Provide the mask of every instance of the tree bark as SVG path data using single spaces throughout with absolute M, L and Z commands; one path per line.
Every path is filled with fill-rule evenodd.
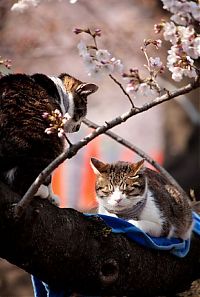
M 121 234 L 113 234 L 99 217 L 88 217 L 73 209 L 60 209 L 45 200 L 37 198 L 33 200 L 20 219 L 14 217 L 14 204 L 21 198 L 16 194 L 10 191 L 8 187 L 0 182 L 0 256 L 46 282 L 53 288 L 66 291 L 71 290 L 82 294 L 91 295 L 142 296 L 171 295 L 177 292 L 186 290 L 190 285 L 192 281 L 200 277 L 200 237 L 193 235 L 190 252 L 185 258 L 180 259 L 167 252 L 153 250 L 145 248 L 131 241 Z

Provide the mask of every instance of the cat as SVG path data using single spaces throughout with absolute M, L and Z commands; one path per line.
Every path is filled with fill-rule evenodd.
M 173 185 L 169 184 L 163 176 L 157 172 L 143 166 L 144 160 L 134 163 L 119 161 L 112 164 L 104 163 L 94 158 L 91 158 L 91 165 L 96 176 L 96 184 L 95 188 L 98 205 L 98 213 L 108 215 L 125 219 L 151 236 L 157 237 L 164 236 L 169 238 L 173 237 L 185 240 L 190 238 L 193 226 L 192 219 L 192 210 L 187 196 L 181 195 L 177 189 Z
M 54 110 L 58 109 L 63 114 L 68 113 L 70 117 L 64 127 L 65 132 L 70 133 L 78 131 L 80 127 L 81 122 L 86 115 L 87 109 L 87 96 L 97 91 L 98 87 L 94 84 L 90 83 L 84 83 L 66 73 L 61 74 L 57 77 L 52 77 L 42 74 L 37 73 L 32 75 L 20 74 L 10 74 L 0 78 L 0 179 L 4 182 L 9 185 L 11 189 L 22 196 L 24 194 L 41 171 L 63 151 L 65 145 L 64 140 L 60 138 L 55 134 L 46 135 L 45 130 L 50 124 L 42 115 L 46 112 L 51 114 Z M 51 178 L 48 178 L 44 184 L 40 187 L 36 195 L 42 198 L 46 198 L 52 195 L 51 182 Z

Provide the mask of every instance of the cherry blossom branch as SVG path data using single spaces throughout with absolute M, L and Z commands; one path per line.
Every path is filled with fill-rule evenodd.
M 127 96 L 133 108 L 135 107 L 132 100 L 130 96 L 125 90 L 121 83 L 116 79 L 115 78 L 112 74 L 109 74 L 109 76 L 120 88 L 125 95 L 126 96 Z
M 170 100 L 184 94 L 188 93 L 196 88 L 200 87 L 200 83 L 199 79 L 177 90 L 168 93 L 156 98 L 150 102 L 143 105 L 142 107 L 138 108 L 135 107 L 130 109 L 129 111 L 115 118 L 110 121 L 105 123 L 97 128 L 91 133 L 78 142 L 72 145 L 64 152 L 60 155 L 43 170 L 39 175 L 25 194 L 21 200 L 15 207 L 15 212 L 16 218 L 19 218 L 32 200 L 35 193 L 36 193 L 40 186 L 51 173 L 64 161 L 73 157 L 81 148 L 85 146 L 91 141 L 98 136 L 106 132 L 110 129 L 126 121 L 133 116 L 146 111 L 162 103 Z
M 137 154 L 143 158 L 150 164 L 155 168 L 168 180 L 170 184 L 174 185 L 179 191 L 179 192 L 183 193 L 184 191 L 182 188 L 170 174 L 160 165 L 153 159 L 141 149 L 131 143 L 115 133 L 110 131 L 107 131 L 103 134 L 105 134 L 117 142 L 121 144 Z M 83 122 L 89 127 L 95 129 L 99 128 L 100 126 L 87 119 L 84 119 Z

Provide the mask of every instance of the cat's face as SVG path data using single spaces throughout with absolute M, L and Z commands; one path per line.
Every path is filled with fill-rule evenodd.
M 62 81 L 68 95 L 69 103 L 69 108 L 67 111 L 71 118 L 67 123 L 66 127 L 65 128 L 66 132 L 70 133 L 71 132 L 75 132 L 79 130 L 82 121 L 85 117 L 87 112 L 87 96 L 97 91 L 98 87 L 94 84 L 90 83 L 86 83 L 82 82 L 75 78 L 67 74 L 61 74 L 59 77 Z
M 124 209 L 128 209 L 132 207 L 139 202 L 143 198 L 143 194 L 145 189 L 145 179 L 142 173 L 143 160 L 138 162 L 134 164 L 120 161 L 114 164 L 106 164 L 96 159 L 92 158 L 91 161 L 91 165 L 96 175 L 96 186 L 97 202 L 101 205 L 106 209 L 111 212 L 117 213 L 123 211 Z

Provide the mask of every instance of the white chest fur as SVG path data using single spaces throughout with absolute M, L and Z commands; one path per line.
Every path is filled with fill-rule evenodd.
M 147 195 L 147 199 L 146 204 L 144 208 L 141 213 L 140 218 L 138 221 L 134 220 L 129 220 L 129 222 L 133 224 L 137 227 L 141 229 L 145 232 L 152 236 L 158 237 L 161 236 L 162 230 L 163 220 L 161 212 L 157 206 L 156 205 L 154 200 L 153 193 L 149 190 L 148 189 Z

